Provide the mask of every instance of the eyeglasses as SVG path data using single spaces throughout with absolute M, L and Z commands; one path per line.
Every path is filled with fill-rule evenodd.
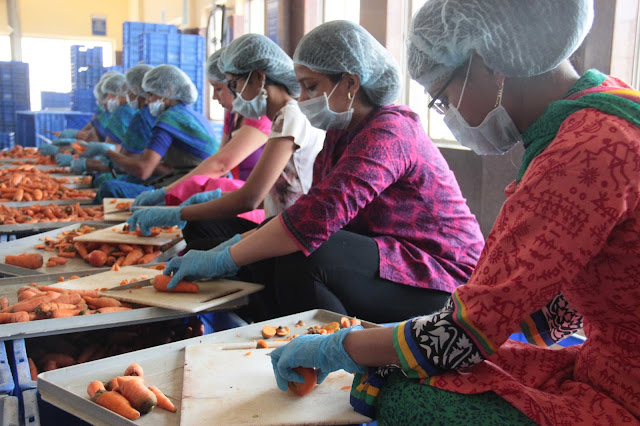
M 234 79 L 230 80 L 227 81 L 227 86 L 233 95 L 237 95 L 237 91 L 238 81 L 241 80 L 246 80 L 248 77 L 248 75 L 244 75 L 246 76 L 241 76 Z
M 428 105 L 428 109 L 434 109 L 438 113 L 442 115 L 446 114 L 449 108 L 448 102 L 443 102 L 440 98 L 444 92 L 458 74 L 461 69 L 465 69 L 465 65 L 468 65 L 468 61 L 466 61 L 454 70 L 449 78 L 440 89 L 433 97 Z

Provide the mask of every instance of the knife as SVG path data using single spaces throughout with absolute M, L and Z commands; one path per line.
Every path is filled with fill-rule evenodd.
M 117 291 L 133 289 L 143 287 L 149 286 L 153 284 L 153 281 L 152 283 L 154 277 L 151 278 L 137 281 L 138 282 L 131 283 L 110 288 L 106 290 L 107 292 L 112 291 Z

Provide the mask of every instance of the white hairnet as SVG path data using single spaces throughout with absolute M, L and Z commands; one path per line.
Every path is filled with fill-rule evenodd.
M 165 99 L 178 100 L 186 104 L 192 104 L 196 102 L 198 97 L 198 93 L 196 87 L 187 75 L 180 69 L 172 65 L 159 65 L 146 73 L 142 83 L 142 87 L 144 91 L 161 97 Z
M 105 94 L 102 88 L 102 83 L 107 79 L 111 77 L 111 76 L 118 75 L 119 73 L 115 71 L 108 71 L 102 75 L 99 80 L 96 84 L 93 89 L 93 94 L 97 101 L 102 101 L 105 96 Z
M 125 96 L 126 91 L 127 87 L 125 76 L 121 74 L 116 74 L 105 79 L 101 86 L 103 93 L 107 94 L 111 94 L 117 96 Z
M 144 64 L 140 64 L 133 67 L 128 70 L 125 75 L 127 85 L 131 91 L 137 96 L 141 96 L 146 98 L 147 94 L 142 88 L 142 82 L 145 74 L 153 68 L 152 66 Z
M 387 105 L 393 103 L 399 95 L 401 87 L 399 67 L 392 55 L 369 33 L 361 26 L 348 21 L 332 21 L 317 27 L 302 38 L 295 51 L 293 59 L 295 63 L 305 66 L 315 72 L 332 75 L 346 73 L 358 75 L 360 79 L 360 85 L 370 100 L 376 105 Z
M 408 69 L 411 77 L 428 89 L 434 83 L 442 79 L 467 60 L 474 50 L 482 57 L 488 67 L 505 75 L 515 77 L 528 77 L 541 74 L 555 68 L 565 60 L 579 47 L 589 30 L 593 20 L 593 0 L 429 0 L 418 12 L 413 19 L 408 36 Z
M 294 97 L 298 97 L 300 93 L 300 86 L 296 79 L 292 60 L 277 44 L 265 36 L 257 34 L 246 34 L 231 42 L 222 53 L 218 65 L 222 72 L 234 74 L 245 74 L 259 69 L 264 71 L 268 79 L 287 88 L 288 92 Z
M 206 63 L 206 70 L 207 78 L 213 81 L 222 83 L 226 82 L 226 77 L 224 73 L 220 70 L 219 66 L 220 58 L 222 54 L 226 47 L 223 47 L 212 54 L 208 59 Z

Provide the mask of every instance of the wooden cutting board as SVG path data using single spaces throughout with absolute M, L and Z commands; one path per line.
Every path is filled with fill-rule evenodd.
M 105 198 L 103 201 L 104 213 L 104 217 L 106 221 L 125 221 L 131 216 L 132 212 L 111 213 L 114 211 L 121 210 L 116 207 L 118 203 L 132 202 L 136 199 L 118 198 Z
M 142 237 L 127 233 L 121 233 L 125 223 L 112 226 L 79 236 L 74 238 L 74 241 L 99 242 L 122 244 L 135 244 L 161 246 L 175 242 L 183 238 L 181 229 L 177 229 L 171 232 L 164 232 L 152 237 Z
M 341 371 L 332 373 L 308 395 L 301 397 L 295 395 L 288 391 L 284 392 L 277 387 L 271 363 L 271 358 L 266 355 L 274 349 L 244 349 L 224 350 L 236 345 L 225 345 L 216 344 L 189 346 L 185 348 L 185 357 L 183 389 L 181 408 L 181 425 L 209 425 L 213 424 L 228 425 L 246 424 L 251 425 L 356 424 L 369 422 L 372 420 L 355 412 L 349 402 L 350 388 L 354 375 Z
M 121 267 L 121 271 L 108 271 L 101 273 L 79 278 L 72 280 L 61 282 L 51 285 L 55 287 L 76 290 L 90 290 L 106 288 L 118 287 L 123 280 L 129 281 L 134 278 L 141 280 L 145 277 L 150 278 L 162 273 L 162 271 L 158 270 L 131 266 Z M 112 291 L 104 295 L 111 296 Z

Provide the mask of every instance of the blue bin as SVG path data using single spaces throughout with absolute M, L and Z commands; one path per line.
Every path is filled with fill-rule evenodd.
M 93 116 L 93 113 L 88 113 L 64 111 L 40 111 L 38 112 L 18 112 L 17 116 L 16 137 L 16 144 L 26 147 L 35 147 L 39 146 L 41 141 L 37 136 L 39 134 L 49 138 L 51 132 L 61 131 L 67 128 L 81 128 L 88 123 Z
M 13 148 L 15 144 L 15 133 L 13 132 L 4 132 L 0 131 L 0 150 L 9 149 Z
M 71 108 L 71 93 L 64 93 L 41 91 L 41 109 L 52 108 Z
M 4 342 L 0 342 L 0 394 L 8 395 L 12 393 L 15 387 L 14 381 L 9 362 L 7 354 L 7 350 Z
M 29 366 L 27 353 L 24 339 L 16 339 L 11 342 L 11 355 L 10 359 L 11 363 L 11 368 L 13 372 L 15 381 L 16 389 L 19 391 L 23 391 L 29 389 L 33 389 L 37 387 L 37 381 L 31 379 L 31 374 Z
M 0 396 L 0 426 L 20 426 L 19 401 L 17 397 L 13 396 Z
M 73 45 L 71 48 L 71 67 L 72 71 L 76 71 L 80 68 L 84 67 L 93 66 L 102 67 L 103 61 L 103 54 L 102 47 L 87 48 L 87 47 L 79 45 Z

